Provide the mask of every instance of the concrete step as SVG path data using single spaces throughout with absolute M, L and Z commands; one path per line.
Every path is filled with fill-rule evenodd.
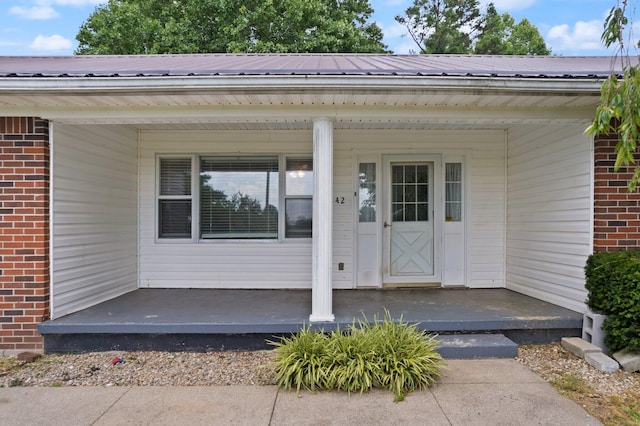
M 439 335 L 437 339 L 440 341 L 438 352 L 444 359 L 463 359 L 486 358 L 513 358 L 517 356 L 518 345 L 514 342 L 502 334 L 456 334 L 454 335 Z

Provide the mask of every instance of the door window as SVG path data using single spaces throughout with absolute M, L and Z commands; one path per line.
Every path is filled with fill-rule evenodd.
M 392 165 L 391 175 L 392 179 L 392 220 L 395 222 L 408 222 L 429 221 L 429 169 L 428 165 L 420 164 L 405 164 L 403 165 Z

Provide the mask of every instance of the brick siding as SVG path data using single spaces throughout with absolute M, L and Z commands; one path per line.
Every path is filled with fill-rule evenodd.
M 16 117 L 0 117 L 0 353 L 15 353 L 23 351 L 42 351 L 44 338 L 37 332 L 37 325 L 49 316 L 49 140 L 48 121 L 36 118 Z
M 632 193 L 628 193 L 628 183 L 633 173 L 634 167 L 621 167 L 617 172 L 613 171 L 616 157 L 615 148 L 618 140 L 616 135 L 602 135 L 595 138 L 595 179 L 594 222 L 594 252 L 611 251 L 637 250 L 640 245 L 640 192 L 636 191 Z

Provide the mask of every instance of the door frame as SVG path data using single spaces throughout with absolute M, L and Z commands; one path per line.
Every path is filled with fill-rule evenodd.
M 434 154 L 406 154 L 402 155 L 382 155 L 382 176 L 379 187 L 382 191 L 380 209 L 381 220 L 379 224 L 379 228 L 382 235 L 382 284 L 386 286 L 434 284 L 441 285 L 442 281 L 442 252 L 443 248 L 442 239 L 443 232 L 442 228 L 444 203 L 442 185 L 442 156 Z M 390 275 L 391 233 L 391 228 L 383 226 L 384 222 L 391 223 L 391 163 L 429 163 L 433 168 L 433 181 L 430 188 L 433 192 L 432 220 L 433 224 L 433 275 L 425 276 L 394 276 Z

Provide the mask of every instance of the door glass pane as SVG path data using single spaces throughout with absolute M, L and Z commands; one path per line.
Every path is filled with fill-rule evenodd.
M 376 163 L 360 163 L 359 168 L 359 222 L 376 222 Z

